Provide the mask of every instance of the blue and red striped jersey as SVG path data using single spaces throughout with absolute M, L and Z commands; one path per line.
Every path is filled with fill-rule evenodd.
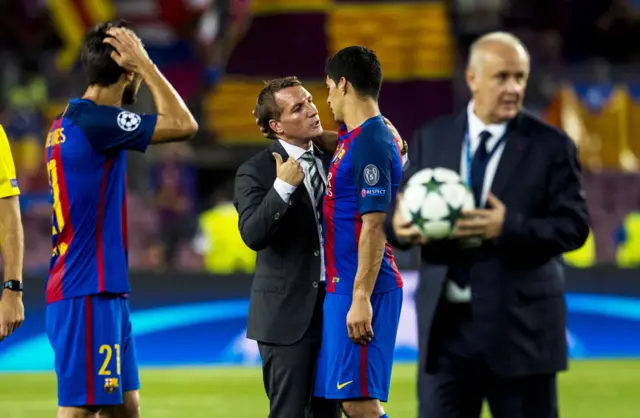
M 51 303 L 62 299 L 106 293 L 125 294 L 131 292 L 128 278 L 127 233 L 127 219 L 126 150 L 145 151 L 155 130 L 157 115 L 144 115 L 130 112 L 117 107 L 98 105 L 88 99 L 74 99 L 69 102 L 64 113 L 55 120 L 48 135 L 45 148 L 45 159 L 49 176 L 50 196 L 53 206 L 52 227 L 52 238 L 53 250 L 46 287 L 46 302 Z
M 400 185 L 402 174 L 402 162 L 401 151 L 393 135 L 386 126 L 380 115 L 369 119 L 351 132 L 347 132 L 344 126 L 339 133 L 338 146 L 331 162 L 327 179 L 328 183 L 323 205 L 325 258 L 327 287 L 328 292 L 352 295 L 358 263 L 358 250 L 363 215 L 374 212 L 386 212 Z M 384 256 L 373 293 L 380 293 L 403 287 L 403 283 L 393 257 L 391 246 L 387 242 Z

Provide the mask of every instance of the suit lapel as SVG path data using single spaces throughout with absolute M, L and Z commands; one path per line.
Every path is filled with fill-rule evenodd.
M 440 143 L 437 151 L 437 162 L 435 166 L 445 167 L 453 170 L 458 173 L 460 172 L 461 155 L 467 128 L 467 122 L 466 109 L 454 119 L 453 129 L 450 135 L 443 135 L 440 139 Z
M 515 177 L 515 171 L 521 159 L 525 153 L 528 142 L 527 137 L 523 135 L 519 125 L 520 115 L 508 125 L 506 136 L 505 146 L 492 183 L 491 190 L 493 194 L 499 197 L 511 178 Z
M 282 145 L 281 145 L 279 140 L 273 140 L 272 144 L 269 147 L 269 149 L 272 153 L 275 152 L 281 155 L 284 163 L 288 160 L 289 156 L 288 154 Z

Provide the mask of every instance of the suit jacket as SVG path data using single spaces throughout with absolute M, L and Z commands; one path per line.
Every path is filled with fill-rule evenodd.
M 564 298 L 564 276 L 561 253 L 579 248 L 585 241 L 589 232 L 588 215 L 576 148 L 572 140 L 559 130 L 538 119 L 524 110 L 508 125 L 505 148 L 490 190 L 507 206 L 501 237 L 472 250 L 462 250 L 454 239 L 424 245 L 421 252 L 420 289 L 416 292 L 424 298 L 418 302 L 421 351 L 421 363 L 429 370 L 429 344 L 435 311 L 441 299 L 449 265 L 470 264 L 471 308 L 481 349 L 492 371 L 499 376 L 514 377 L 556 372 L 567 368 L 567 353 L 565 329 L 566 309 Z M 462 148 L 467 126 L 466 109 L 461 114 L 445 117 L 420 128 L 410 146 L 409 168 L 405 175 L 405 181 L 418 170 L 430 167 L 446 167 L 459 172 Z M 402 248 L 394 234 L 389 215 L 386 225 L 388 238 L 392 244 Z
M 284 345 L 295 343 L 304 335 L 311 323 L 317 298 L 321 269 L 320 242 L 312 202 L 305 187 L 302 183 L 292 195 L 289 204 L 285 203 L 273 187 L 277 171 L 273 152 L 279 153 L 285 162 L 289 157 L 279 141 L 274 141 L 270 146 L 246 162 L 238 169 L 235 180 L 234 204 L 239 214 L 239 229 L 244 242 L 257 253 L 255 276 L 252 283 L 248 321 L 247 337 L 260 342 Z M 324 152 L 322 156 L 325 172 L 331 157 L 330 153 Z

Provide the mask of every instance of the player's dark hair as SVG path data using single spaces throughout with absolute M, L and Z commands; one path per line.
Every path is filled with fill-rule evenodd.
M 95 26 L 87 32 L 83 40 L 80 55 L 81 62 L 86 76 L 88 80 L 89 85 L 96 85 L 106 87 L 115 84 L 126 70 L 118 65 L 111 57 L 111 53 L 115 50 L 112 46 L 103 42 L 107 36 L 107 30 L 111 28 L 124 28 L 128 27 L 127 22 L 123 20 L 115 20 L 99 24 Z
M 265 137 L 272 139 L 277 139 L 277 135 L 270 127 L 269 123 L 270 119 L 279 120 L 282 110 L 275 100 L 275 94 L 283 89 L 296 86 L 300 86 L 303 84 L 294 76 L 274 79 L 266 82 L 263 88 L 259 93 L 254 111 L 254 115 L 256 118 L 256 122 Z
M 381 66 L 375 52 L 363 46 L 350 46 L 341 50 L 333 56 L 328 59 L 325 66 L 325 73 L 337 85 L 342 77 L 351 83 L 357 94 L 363 97 L 368 97 L 377 100 L 380 92 L 383 78 Z

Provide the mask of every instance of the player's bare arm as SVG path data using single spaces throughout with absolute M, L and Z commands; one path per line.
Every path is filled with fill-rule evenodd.
M 110 28 L 107 33 L 111 36 L 105 38 L 104 42 L 112 46 L 115 50 L 112 54 L 112 58 L 122 67 L 129 71 L 139 74 L 147 85 L 152 94 L 157 111 L 158 117 L 151 143 L 163 143 L 187 140 L 194 136 L 199 128 L 195 119 L 178 93 L 162 74 L 150 59 L 142 43 L 132 31 L 122 28 Z
M 359 239 L 358 256 L 358 265 L 354 284 L 352 304 L 347 316 L 347 325 L 350 338 L 355 342 L 362 344 L 366 344 L 373 338 L 371 297 L 384 255 L 386 240 L 384 230 L 385 212 L 373 212 L 362 215 L 362 227 Z
M 4 282 L 13 281 L 22 281 L 23 271 L 24 240 L 18 196 L 0 198 L 0 248 L 4 269 Z M 6 289 L 2 293 L 2 298 L 0 302 L 0 341 L 7 337 L 24 322 L 24 307 L 22 301 L 22 292 Z

